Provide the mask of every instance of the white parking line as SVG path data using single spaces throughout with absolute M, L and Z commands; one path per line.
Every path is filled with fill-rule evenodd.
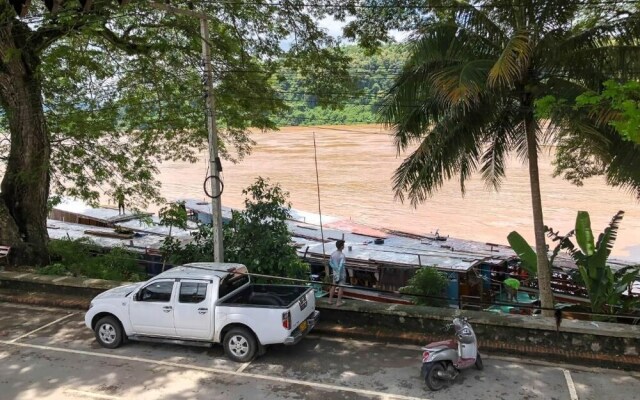
M 236 370 L 236 373 L 240 373 L 244 371 L 251 363 L 252 362 L 247 362 L 243 364 Z
M 306 337 L 313 339 L 332 342 L 343 343 L 345 344 L 354 342 L 359 343 L 366 344 L 378 347 L 382 346 L 395 349 L 410 350 L 421 351 L 421 346 L 413 345 L 406 345 L 391 343 L 375 342 L 363 340 L 346 338 L 323 336 L 310 334 Z
M 369 396 L 374 396 L 384 400 L 430 400 L 426 398 L 392 394 L 365 389 L 361 389 L 309 381 L 250 373 L 240 372 L 208 367 L 157 360 L 148 359 L 139 357 L 131 357 L 119 355 L 53 347 L 23 343 L 11 341 L 0 341 L 1 344 L 33 349 L 90 356 L 101 358 L 107 358 L 173 367 L 178 368 L 203 371 L 216 374 L 220 374 L 275 382 L 287 384 L 306 386 L 318 389 L 330 390 L 342 392 L 349 392 Z
M 570 394 L 570 396 L 571 400 L 579 400 L 577 393 L 570 371 L 566 369 L 562 369 L 563 372 L 565 377 Z
M 13 343 L 21 339 L 41 330 L 46 328 L 59 322 L 74 315 L 75 315 L 75 313 L 71 313 L 54 321 L 47 324 L 29 332 L 22 335 L 9 341 L 9 343 Z
M 30 310 L 61 312 L 67 312 L 70 310 L 66 309 L 53 307 L 37 306 L 25 304 L 14 303 L 4 302 L 0 302 L 0 307 L 5 307 L 21 309 Z
M 67 394 L 78 395 L 91 398 L 97 399 L 114 400 L 119 400 L 123 398 L 121 397 L 115 396 L 98 393 L 91 392 L 73 389 L 66 389 L 63 391 Z

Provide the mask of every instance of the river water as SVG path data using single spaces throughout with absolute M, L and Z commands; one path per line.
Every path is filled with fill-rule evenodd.
M 318 203 L 313 136 L 315 131 L 321 207 L 322 214 L 349 218 L 360 223 L 417 233 L 430 233 L 438 229 L 440 234 L 478 241 L 507 244 L 506 236 L 513 230 L 518 231 L 533 244 L 532 216 L 527 167 L 515 157 L 509 160 L 506 179 L 499 192 L 487 190 L 478 175 L 468 182 L 465 197 L 461 195 L 459 184 L 455 181 L 448 182 L 435 196 L 416 208 L 395 200 L 391 181 L 393 173 L 403 158 L 396 156 L 396 150 L 389 132 L 377 126 L 337 126 L 333 127 L 293 127 L 274 132 L 253 134 L 253 138 L 257 143 L 251 154 L 237 165 L 223 160 L 224 192 L 222 198 L 223 206 L 242 207 L 244 199 L 241 191 L 261 176 L 279 183 L 289 194 L 293 208 L 318 213 Z M 613 252 L 614 257 L 640 261 L 640 205 L 632 194 L 607 186 L 601 178 L 588 180 L 583 187 L 577 187 L 559 178 L 553 178 L 550 152 L 547 148 L 540 157 L 541 186 L 545 223 L 562 232 L 572 229 L 578 209 L 589 211 L 596 238 L 618 210 L 626 211 Z M 170 200 L 186 197 L 204 199 L 202 185 L 207 169 L 207 160 L 204 152 L 199 163 L 193 164 L 177 162 L 161 164 L 162 195 Z

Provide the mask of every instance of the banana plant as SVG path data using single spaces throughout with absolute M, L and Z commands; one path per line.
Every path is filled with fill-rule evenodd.
M 639 302 L 631 296 L 627 298 L 622 294 L 629 289 L 633 283 L 640 278 L 640 270 L 638 266 L 624 268 L 616 272 L 612 270 L 607 261 L 617 237 L 620 222 L 625 214 L 622 210 L 616 213 L 605 230 L 601 233 L 596 242 L 591 226 L 589 214 L 585 211 L 579 211 L 576 219 L 575 230 L 563 237 L 552 231 L 549 236 L 554 240 L 560 240 L 559 246 L 570 254 L 576 263 L 582 280 L 588 293 L 593 312 L 613 314 L 618 311 L 626 311 L 631 309 Z M 569 238 L 574 235 L 577 246 Z
M 537 276 L 537 254 L 529 244 L 518 232 L 512 231 L 507 237 L 509 243 L 511 247 L 516 253 L 521 262 L 521 267 L 527 271 L 531 277 Z M 562 242 L 557 245 L 549 258 L 550 271 L 553 267 L 553 264 L 561 249 Z M 553 233 L 552 228 L 545 226 L 544 229 L 547 234 Z M 558 236 L 559 240 L 564 240 L 569 238 L 567 237 L 562 237 Z

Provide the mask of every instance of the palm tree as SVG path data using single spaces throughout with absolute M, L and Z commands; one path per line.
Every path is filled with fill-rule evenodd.
M 548 263 L 538 169 L 538 150 L 542 141 L 574 140 L 604 140 L 599 134 L 608 128 L 587 115 L 576 113 L 572 107 L 558 107 L 550 118 L 543 120 L 536 112 L 536 102 L 541 99 L 555 99 L 558 104 L 571 104 L 576 96 L 588 90 L 599 90 L 601 83 L 611 78 L 636 78 L 640 70 L 631 66 L 640 55 L 637 34 L 640 30 L 640 18 L 636 12 L 622 12 L 609 2 L 609 11 L 596 12 L 598 2 L 589 6 L 576 0 L 497 0 L 493 1 L 451 1 L 423 25 L 409 41 L 410 57 L 381 106 L 381 120 L 393 128 L 399 154 L 418 144 L 394 173 L 394 189 L 398 198 L 404 201 L 406 196 L 414 206 L 426 200 L 448 179 L 459 177 L 463 194 L 465 180 L 479 170 L 488 187 L 498 189 L 505 174 L 505 162 L 508 152 L 515 151 L 522 160 L 528 160 L 540 296 L 545 315 L 552 315 L 553 299 L 550 283 L 550 268 Z

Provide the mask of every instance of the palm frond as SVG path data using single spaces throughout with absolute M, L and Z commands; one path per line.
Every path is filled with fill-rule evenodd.
M 508 40 L 507 34 L 503 27 L 490 17 L 489 13 L 486 12 L 486 8 L 480 8 L 466 1 L 456 1 L 452 9 L 455 11 L 457 23 L 461 29 L 464 29 L 486 39 L 490 47 L 496 47 L 496 43 L 502 43 Z
M 555 231 L 551 228 L 547 226 L 544 227 L 546 235 L 554 242 L 558 242 L 555 247 L 549 259 L 550 264 L 552 267 L 555 260 L 559 254 L 561 250 L 565 250 L 576 260 L 578 264 L 581 264 L 583 257 L 575 247 L 573 243 L 570 239 L 575 235 L 575 230 L 572 230 L 565 235 L 560 235 L 559 231 Z
M 610 45 L 614 41 L 619 44 L 626 45 L 635 42 L 640 35 L 640 16 L 636 13 L 628 13 L 614 20 L 602 19 L 596 24 L 590 27 L 585 27 L 580 25 L 576 25 L 560 40 L 556 41 L 554 55 L 568 54 L 577 51 L 588 49 L 594 49 Z
M 632 46 L 623 46 L 616 44 L 584 49 L 574 49 L 553 60 L 553 64 L 548 63 L 549 68 L 547 71 L 557 74 L 562 74 L 584 84 L 593 90 L 599 90 L 603 81 L 614 78 L 627 80 L 640 78 L 640 44 Z
M 405 150 L 415 142 L 421 140 L 428 128 L 442 117 L 445 112 L 431 92 L 431 88 L 426 85 L 428 74 L 423 71 L 411 71 L 402 74 L 378 107 L 379 122 L 394 128 L 395 132 L 394 139 L 398 154 Z
M 608 256 L 615 242 L 620 223 L 624 216 L 624 211 L 620 210 L 613 217 L 608 226 L 605 230 L 604 233 L 600 235 L 596 245 L 597 248 L 601 248 L 601 246 L 606 246 L 608 252 L 607 255 Z
M 507 43 L 498 59 L 490 70 L 487 83 L 490 87 L 501 86 L 513 86 L 515 82 L 521 79 L 527 71 L 532 55 L 532 48 L 530 40 L 530 33 L 527 31 L 518 31 Z
M 398 78 L 378 107 L 379 121 L 396 129 L 395 142 L 399 154 L 415 142 L 421 140 L 429 126 L 437 122 L 452 107 L 456 107 L 461 104 L 467 107 L 478 100 L 478 96 L 484 85 L 490 62 L 476 59 L 479 54 L 467 34 L 458 32 L 456 26 L 448 23 L 432 24 L 429 31 L 419 38 L 410 43 L 411 55 Z
M 520 137 L 524 136 L 521 130 L 521 121 L 516 120 L 518 114 L 514 104 L 509 101 L 500 105 L 495 118 L 487 128 L 487 139 L 488 144 L 482 156 L 482 166 L 480 170 L 486 187 L 497 191 L 505 175 L 506 157 L 514 142 Z
M 528 145 L 525 128 L 522 112 L 526 112 L 526 110 L 520 110 L 517 119 L 519 121 L 518 125 L 514 127 L 513 146 L 512 146 L 516 153 L 517 158 L 524 163 L 528 160 L 529 156 L 528 151 Z M 534 128 L 536 132 L 536 151 L 540 152 L 540 141 L 542 137 L 542 131 L 538 120 L 534 120 Z
M 578 24 L 569 30 L 562 32 L 553 31 L 548 33 L 549 38 L 543 39 L 536 49 L 537 59 L 546 73 L 553 75 L 563 74 L 574 79 L 590 80 L 596 77 L 596 86 L 601 77 L 619 76 L 628 79 L 640 76 L 640 31 L 640 17 L 638 13 L 628 13 L 614 19 L 601 19 L 597 25 L 585 27 Z
M 562 132 L 558 141 L 558 148 L 565 157 L 571 153 L 580 158 L 575 164 L 582 163 L 586 165 L 591 161 L 601 166 L 608 184 L 626 189 L 640 198 L 640 144 L 634 143 L 624 139 L 609 124 L 603 124 L 604 120 L 600 120 L 597 115 L 577 111 L 570 107 L 565 109 L 552 116 L 553 121 L 563 126 Z
M 540 1 L 535 12 L 535 28 L 545 32 L 550 32 L 558 29 L 562 29 L 575 21 L 578 13 L 580 10 L 580 6 L 578 2 L 570 1 Z
M 396 171 L 393 178 L 393 186 L 397 198 L 404 202 L 406 196 L 414 206 L 426 200 L 446 181 L 458 175 L 463 189 L 465 180 L 476 170 L 480 156 L 480 147 L 477 145 L 485 140 L 487 128 L 495 118 L 495 109 L 494 98 L 483 98 L 481 102 L 475 104 L 473 109 L 458 108 L 453 109 L 430 128 L 420 144 L 403 162 Z
M 612 129 L 608 129 L 610 144 L 604 156 L 600 156 L 606 166 L 606 171 L 605 171 L 607 183 L 612 186 L 620 187 L 634 194 L 640 200 L 640 145 L 628 141 L 621 138 L 616 132 L 612 132 Z
M 480 95 L 485 89 L 485 84 L 488 72 L 492 64 L 492 60 L 473 60 L 468 62 L 462 63 L 446 68 L 442 68 L 432 74 L 433 88 L 434 94 L 439 98 L 441 102 L 449 106 L 454 106 L 461 105 L 468 107 L 474 102 L 478 101 Z

